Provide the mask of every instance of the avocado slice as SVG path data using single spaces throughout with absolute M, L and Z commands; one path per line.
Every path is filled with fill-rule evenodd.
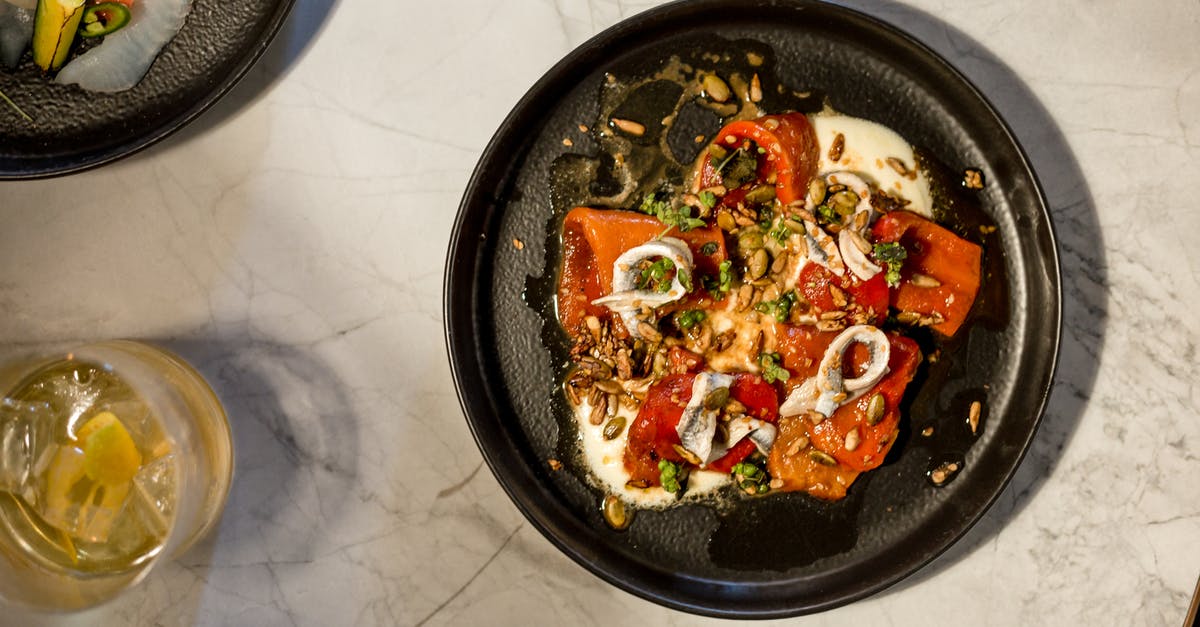
M 34 63 L 43 70 L 52 71 L 62 67 L 73 43 L 84 11 L 84 0 L 38 0 L 35 17 L 32 47 Z

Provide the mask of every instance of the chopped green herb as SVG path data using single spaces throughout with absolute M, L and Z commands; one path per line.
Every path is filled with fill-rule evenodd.
M 719 248 L 717 242 L 708 242 L 701 247 L 700 252 L 705 255 L 710 256 L 715 255 Z
M 720 263 L 718 267 L 718 274 L 716 277 L 708 276 L 703 276 L 704 287 L 714 299 L 719 299 L 724 297 L 729 291 L 732 285 L 732 264 L 731 260 L 725 260 Z
M 873 252 L 876 260 L 887 265 L 886 280 L 889 286 L 894 287 L 898 286 L 900 281 L 900 272 L 903 266 L 903 263 L 907 256 L 907 252 L 901 244 L 897 242 L 892 242 L 888 243 L 875 243 Z
M 793 232 L 782 219 L 779 223 L 769 230 L 768 235 L 777 241 L 781 246 L 786 245 L 787 240 L 790 238 Z
M 821 204 L 816 207 L 816 216 L 819 222 L 826 224 L 839 224 L 841 221 L 841 217 L 834 208 L 826 204 Z
M 664 459 L 659 461 L 658 465 L 660 472 L 660 482 L 664 490 L 670 493 L 678 493 L 681 487 L 679 483 L 680 465 L 665 459 Z
M 644 198 L 638 210 L 649 215 L 655 216 L 658 220 L 668 227 L 674 227 L 684 232 L 697 228 L 703 227 L 706 223 L 701 219 L 692 217 L 690 207 L 686 206 L 673 207 L 670 202 L 659 198 L 656 194 L 648 194 Z
M 738 488 L 745 492 L 751 492 L 755 494 L 762 494 L 769 491 L 770 476 L 767 472 L 755 464 L 747 462 L 740 462 L 732 467 L 731 472 L 732 477 Z
M 791 374 L 780 365 L 781 359 L 779 353 L 761 353 L 759 356 L 759 363 L 762 369 L 762 376 L 767 383 L 773 383 L 777 381 L 786 381 L 790 378 Z
M 792 290 L 781 295 L 779 299 L 772 301 L 762 301 L 755 305 L 755 308 L 758 312 L 774 316 L 778 322 L 785 322 L 790 314 L 790 312 L 797 299 L 796 291 Z
M 697 195 L 701 203 L 705 208 L 712 209 L 716 203 L 716 197 L 711 191 L 702 191 Z
M 651 263 L 645 263 L 635 282 L 637 289 L 658 291 L 664 293 L 670 290 L 675 269 L 675 264 L 668 258 L 663 257 Z M 682 284 L 687 273 L 679 273 Z
M 684 310 L 675 315 L 676 326 L 682 330 L 686 330 L 690 329 L 701 322 L 707 317 L 703 310 Z

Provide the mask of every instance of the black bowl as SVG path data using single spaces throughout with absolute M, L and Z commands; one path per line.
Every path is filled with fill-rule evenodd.
M 551 69 L 521 100 L 488 145 L 464 195 L 448 253 L 444 304 L 448 347 L 459 398 L 483 456 L 506 491 L 529 520 L 563 552 L 605 580 L 652 601 L 683 610 L 721 617 L 780 617 L 829 609 L 879 591 L 923 566 L 961 537 L 1001 493 L 1034 436 L 1050 387 L 1057 356 L 1061 320 L 1059 274 L 1053 231 L 1039 185 L 1014 137 L 986 99 L 943 59 L 896 28 L 846 8 L 812 1 L 703 0 L 662 6 L 620 23 L 588 41 Z M 563 206 L 551 199 L 550 169 L 562 155 L 595 153 L 594 134 L 581 134 L 576 126 L 597 121 L 606 71 L 620 77 L 659 68 L 672 54 L 694 62 L 705 48 L 758 50 L 780 82 L 817 93 L 843 113 L 878 121 L 894 128 L 950 172 L 981 168 L 988 186 L 977 194 L 950 189 L 948 202 L 978 206 L 974 219 L 958 221 L 959 231 L 985 245 L 985 282 L 970 325 L 936 365 L 926 366 L 910 390 L 905 427 L 885 465 L 859 479 L 842 502 L 824 503 L 801 494 L 738 498 L 637 513 L 628 531 L 608 529 L 598 508 L 602 493 L 591 487 L 577 455 L 572 419 L 559 387 L 567 358 L 552 306 Z M 927 477 L 931 468 L 952 460 L 963 467 L 945 486 L 935 487 Z M 973 399 L 986 407 L 979 433 L 973 435 L 964 418 Z M 566 465 L 556 472 L 547 463 L 553 457 Z
M 197 117 L 230 89 L 264 52 L 289 13 L 294 0 L 193 0 L 192 10 L 178 33 L 163 49 L 142 80 L 131 89 L 116 93 L 87 92 L 76 85 L 59 85 L 43 75 L 26 54 L 23 65 L 14 70 L 0 69 L 0 89 L 35 119 L 32 124 L 23 119 L 8 105 L 0 101 L 0 179 L 30 179 L 74 173 L 119 159 L 159 141 Z

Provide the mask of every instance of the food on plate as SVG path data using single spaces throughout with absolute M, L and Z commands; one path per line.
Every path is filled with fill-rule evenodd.
M 181 28 L 191 7 L 191 0 L 36 0 L 0 0 L 0 60 L 7 68 L 18 68 L 29 50 L 29 60 L 43 72 L 55 74 L 54 81 L 64 84 L 77 84 L 88 91 L 115 92 L 129 89 L 140 82 L 159 53 Z
M 759 76 L 728 81 L 742 105 L 706 143 L 684 183 L 661 180 L 655 190 L 618 208 L 579 206 L 566 213 L 562 227 L 562 264 L 556 291 L 557 318 L 570 341 L 573 366 L 563 388 L 577 416 L 582 455 L 598 487 L 607 493 L 605 512 L 616 511 L 613 498 L 635 507 L 668 505 L 681 497 L 708 494 L 731 484 L 746 494 L 800 491 L 828 501 L 843 498 L 858 476 L 883 464 L 904 420 L 900 406 L 925 356 L 917 336 L 949 338 L 961 333 L 980 288 L 982 249 L 934 220 L 934 195 L 919 157 L 898 133 L 878 123 L 825 110 L 819 113 L 765 113 L 754 106 Z M 621 507 L 621 527 L 629 521 Z

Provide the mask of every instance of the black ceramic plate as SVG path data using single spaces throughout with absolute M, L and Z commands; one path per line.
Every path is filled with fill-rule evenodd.
M 956 71 L 926 47 L 886 24 L 842 7 L 815 2 L 705 0 L 665 6 L 634 17 L 596 36 L 550 70 L 515 107 L 487 148 L 464 195 L 449 250 L 445 287 L 446 334 L 455 381 L 467 419 L 488 465 L 525 516 L 563 552 L 605 580 L 655 602 L 692 612 L 727 617 L 778 617 L 828 609 L 883 589 L 923 566 L 961 537 L 1000 494 L 1034 436 L 1052 379 L 1060 328 L 1059 274 L 1053 235 L 1042 194 L 1026 159 L 993 107 Z M 590 487 L 575 453 L 573 424 L 559 387 L 566 358 L 549 302 L 558 261 L 558 231 L 565 207 L 551 197 L 551 172 L 566 154 L 595 155 L 594 128 L 586 135 L 576 127 L 597 121 L 606 72 L 620 79 L 659 68 L 672 54 L 701 65 L 703 49 L 759 51 L 766 58 L 763 68 L 787 85 L 810 90 L 844 113 L 875 120 L 895 129 L 956 176 L 967 166 L 982 169 L 988 185 L 969 202 L 956 190 L 947 203 L 978 204 L 978 215 L 956 222 L 959 232 L 985 245 L 985 286 L 966 335 L 934 365 L 927 365 L 910 388 L 906 424 L 886 464 L 856 481 L 845 500 L 828 504 L 800 494 L 727 499 L 721 504 L 689 504 L 663 511 L 640 511 L 627 531 L 609 530 L 599 512 L 600 493 Z M 944 461 L 957 461 L 964 467 L 945 487 L 933 487 L 927 473 Z M 986 407 L 979 434 L 973 436 L 964 419 L 973 399 Z M 550 470 L 550 457 L 564 461 L 562 470 Z M 997 227 L 990 235 L 979 232 L 980 224 Z
M 290 11 L 293 0 L 193 0 L 192 9 L 179 33 L 164 48 L 139 84 L 127 91 L 110 94 L 87 92 L 74 85 L 58 85 L 42 76 L 27 54 L 21 66 L 14 70 L 0 69 L 0 89 L 36 120 L 31 125 L 6 104 L 0 101 L 0 180 L 34 178 L 71 173 L 113 161 L 154 143 L 191 121 L 225 94 L 262 54 Z

